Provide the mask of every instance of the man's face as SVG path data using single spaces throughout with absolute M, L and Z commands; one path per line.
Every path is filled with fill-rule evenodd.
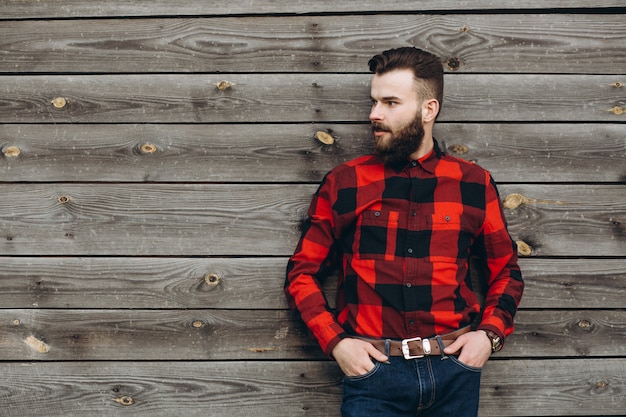
M 372 109 L 369 116 L 374 136 L 374 151 L 385 163 L 401 160 L 407 160 L 419 147 L 422 141 L 424 133 L 421 117 L 421 109 L 415 88 L 412 70 L 404 69 L 391 71 L 380 75 L 374 75 L 371 86 Z

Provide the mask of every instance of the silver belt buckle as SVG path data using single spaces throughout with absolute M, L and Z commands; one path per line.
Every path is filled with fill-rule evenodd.
M 431 351 L 431 347 L 429 339 L 423 339 L 419 337 L 415 338 L 405 339 L 401 341 L 401 346 L 403 355 L 406 360 L 422 358 L 426 355 L 430 355 Z M 423 355 L 410 355 L 410 349 L 408 343 L 413 341 L 422 342 Z

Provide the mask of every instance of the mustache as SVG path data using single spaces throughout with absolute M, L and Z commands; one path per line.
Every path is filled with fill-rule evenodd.
M 378 131 L 391 132 L 391 129 L 385 125 L 379 122 L 371 122 L 371 127 L 372 131 Z

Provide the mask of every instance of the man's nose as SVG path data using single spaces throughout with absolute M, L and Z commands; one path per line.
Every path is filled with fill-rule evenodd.
M 381 121 L 385 118 L 382 112 L 378 103 L 374 104 L 373 104 L 370 112 L 369 119 L 371 121 Z

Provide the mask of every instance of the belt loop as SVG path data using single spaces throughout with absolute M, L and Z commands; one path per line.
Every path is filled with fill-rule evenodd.
M 445 346 L 441 337 L 442 336 L 436 336 L 436 340 L 439 346 L 441 354 L 441 360 L 445 360 L 449 358 L 448 357 L 444 352 Z

